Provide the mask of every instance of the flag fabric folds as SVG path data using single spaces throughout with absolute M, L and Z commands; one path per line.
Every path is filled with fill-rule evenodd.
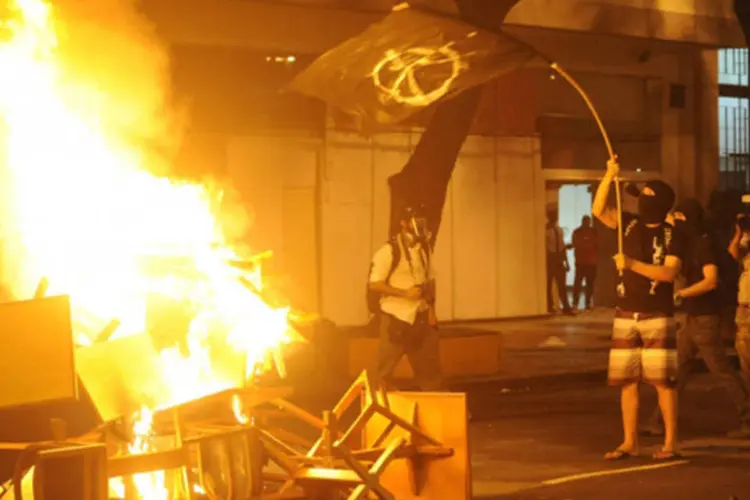
M 450 98 L 528 63 L 543 60 L 531 47 L 501 32 L 488 32 L 455 18 L 412 8 L 406 8 L 391 13 L 359 35 L 344 42 L 321 56 L 295 78 L 286 89 L 321 99 L 327 103 L 361 119 L 363 126 L 388 125 L 398 123 L 439 101 Z

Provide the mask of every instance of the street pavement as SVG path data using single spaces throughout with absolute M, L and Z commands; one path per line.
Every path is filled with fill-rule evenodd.
M 681 403 L 680 431 L 683 459 L 670 462 L 656 462 L 650 456 L 659 446 L 659 439 L 643 438 L 640 457 L 616 462 L 606 462 L 602 456 L 620 444 L 622 437 L 618 390 L 605 385 L 613 310 L 600 309 L 571 316 L 557 316 L 488 322 L 451 323 L 440 329 L 454 335 L 479 330 L 494 332 L 500 337 L 501 351 L 500 372 L 489 376 L 450 380 L 450 390 L 467 392 L 472 421 L 470 428 L 470 448 L 474 498 L 488 500 L 598 500 L 603 499 L 750 500 L 750 442 L 725 439 L 726 432 L 739 424 L 736 413 L 727 395 L 700 366 Z M 654 388 L 644 386 L 641 392 L 641 412 L 644 419 L 657 403 Z
M 724 437 L 726 431 L 737 425 L 734 409 L 724 391 L 714 385 L 707 374 L 700 374 L 691 383 L 682 402 L 681 429 L 683 460 L 670 463 L 655 462 L 650 456 L 660 445 L 657 438 L 642 439 L 640 457 L 611 463 L 603 460 L 603 454 L 613 449 L 622 441 L 618 391 L 605 385 L 603 381 L 582 380 L 578 383 L 532 386 L 510 389 L 499 384 L 493 388 L 488 385 L 469 393 L 469 405 L 473 415 L 470 433 L 474 498 L 519 500 L 588 499 L 730 499 L 734 494 L 738 500 L 750 499 L 750 441 L 730 440 Z M 643 387 L 641 413 L 646 416 L 656 402 L 654 389 Z
M 606 369 L 612 313 L 602 309 L 573 317 L 562 316 L 520 320 L 446 325 L 445 329 L 494 331 L 500 337 L 502 347 L 501 372 L 491 376 L 451 381 L 452 389 L 466 392 L 472 417 L 469 435 L 474 498 L 488 500 L 580 500 L 621 499 L 730 500 L 750 500 L 750 441 L 735 441 L 724 438 L 726 431 L 737 425 L 737 418 L 726 394 L 704 373 L 696 375 L 682 401 L 680 429 L 684 459 L 671 463 L 656 463 L 649 457 L 659 444 L 657 439 L 644 439 L 641 444 L 642 456 L 629 460 L 607 463 L 602 456 L 622 442 L 618 390 L 606 386 Z M 298 401 L 300 405 L 314 411 L 331 406 L 343 389 L 331 384 L 328 395 L 318 394 L 309 401 Z M 80 409 L 58 409 L 54 414 L 68 420 L 73 434 L 91 427 Z M 30 432 L 23 433 L 0 422 L 0 438 L 30 440 L 43 438 Z M 641 413 L 646 416 L 655 405 L 655 392 L 649 387 L 643 387 Z M 46 413 L 30 415 L 29 429 L 48 429 Z

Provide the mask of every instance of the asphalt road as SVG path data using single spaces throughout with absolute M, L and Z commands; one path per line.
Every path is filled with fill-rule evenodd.
M 640 457 L 617 462 L 606 462 L 601 456 L 622 442 L 618 391 L 597 382 L 585 381 L 565 387 L 548 385 L 508 388 L 488 386 L 470 393 L 469 402 L 474 418 L 470 431 L 474 499 L 580 500 L 623 499 L 727 500 L 734 496 L 740 500 L 750 499 L 750 441 L 729 440 L 724 437 L 726 431 L 737 425 L 737 416 L 722 388 L 713 385 L 708 375 L 702 374 L 693 381 L 681 403 L 681 435 L 683 460 L 670 463 L 654 462 L 650 454 L 658 448 L 659 439 L 642 439 Z M 655 392 L 649 387 L 643 387 L 641 413 L 646 416 L 655 403 Z

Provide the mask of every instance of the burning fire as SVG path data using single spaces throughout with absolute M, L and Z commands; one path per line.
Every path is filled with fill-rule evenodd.
M 235 419 L 239 423 L 245 425 L 249 423 L 250 419 L 246 413 L 242 401 L 238 395 L 234 395 L 232 401 L 232 407 Z
M 147 331 L 147 301 L 154 296 L 165 297 L 188 312 L 186 350 L 171 345 L 161 351 L 171 395 L 153 408 L 174 405 L 228 388 L 228 383 L 215 375 L 208 345 L 220 341 L 247 355 L 247 374 L 273 350 L 288 339 L 287 309 L 272 309 L 260 296 L 263 289 L 259 265 L 248 274 L 229 263 L 242 260 L 218 218 L 223 196 L 203 185 L 175 181 L 152 173 L 164 166 L 135 137 L 160 135 L 164 131 L 149 122 L 157 119 L 167 93 L 147 92 L 130 95 L 126 103 L 83 69 L 87 62 L 63 54 L 66 41 L 78 33 L 58 18 L 58 11 L 42 0 L 10 0 L 9 11 L 0 14 L 0 185 L 4 284 L 15 299 L 28 299 L 42 276 L 49 278 L 49 294 L 69 294 L 77 343 L 88 346 L 113 318 L 121 322 L 114 338 Z M 145 452 L 143 437 L 148 433 L 150 411 L 145 409 L 135 429 L 140 440 L 133 443 L 131 453 Z M 147 498 L 162 498 L 158 478 L 135 479 Z M 110 82 L 131 82 L 136 89 L 141 83 L 141 75 L 121 74 Z M 117 52 L 107 56 L 116 61 Z
M 5 157 L 2 162 L 4 209 L 4 277 L 14 298 L 27 298 L 42 276 L 49 277 L 50 293 L 70 295 L 78 340 L 92 339 L 112 318 L 121 321 L 114 338 L 146 331 L 147 298 L 158 294 L 184 306 L 192 314 L 187 336 L 191 357 L 185 357 L 172 348 L 164 351 L 164 361 L 174 368 L 175 395 L 170 405 L 203 395 L 193 384 L 216 385 L 205 372 L 210 371 L 203 347 L 210 337 L 219 336 L 249 356 L 248 369 L 286 338 L 288 310 L 270 308 L 257 293 L 251 293 L 239 279 L 241 273 L 229 263 L 241 259 L 229 244 L 217 216 L 221 196 L 202 185 L 174 181 L 149 173 L 148 156 L 106 124 L 107 100 L 97 91 L 96 82 L 77 79 L 75 73 L 60 64 L 56 26 L 53 8 L 41 0 L 13 0 L 11 7 L 12 18 L 4 23 L 0 45 L 0 131 Z M 261 292 L 260 267 L 245 278 Z

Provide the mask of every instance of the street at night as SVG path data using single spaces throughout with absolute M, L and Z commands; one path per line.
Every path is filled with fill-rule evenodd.
M 659 438 L 642 438 L 640 457 L 607 463 L 603 458 L 603 454 L 619 444 L 622 436 L 619 407 L 619 391 L 587 377 L 568 380 L 562 385 L 516 387 L 509 391 L 500 385 L 470 393 L 470 404 L 475 417 L 471 427 L 471 443 L 474 499 L 563 500 L 655 498 L 668 499 L 711 499 L 750 498 L 750 441 L 731 440 L 724 437 L 726 431 L 737 425 L 734 409 L 721 388 L 712 383 L 709 374 L 699 374 L 689 388 L 682 403 L 681 425 L 682 459 L 670 462 L 656 462 L 650 456 L 659 446 Z M 641 415 L 647 415 L 655 401 L 654 389 L 643 387 Z

